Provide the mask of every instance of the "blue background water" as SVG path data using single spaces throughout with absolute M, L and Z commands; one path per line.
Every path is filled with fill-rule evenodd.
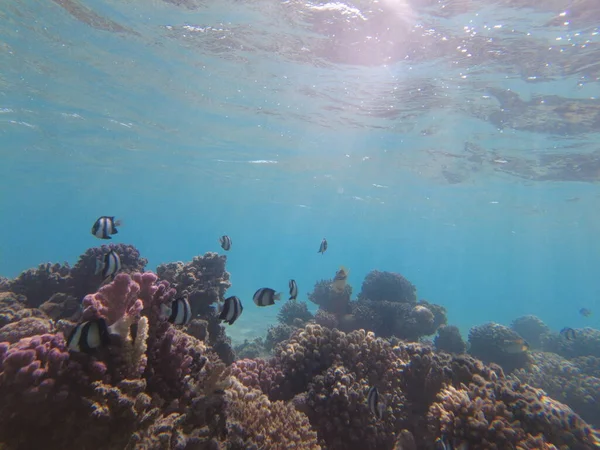
M 364 276 L 373 268 L 401 273 L 417 286 L 419 297 L 447 307 L 449 321 L 466 333 L 469 327 L 489 321 L 507 324 L 522 314 L 535 314 L 555 329 L 597 325 L 597 317 L 583 318 L 577 312 L 582 307 L 597 310 L 599 293 L 598 195 L 596 183 L 527 181 L 491 170 L 471 174 L 465 183 L 449 184 L 440 177 L 441 165 L 426 150 L 443 148 L 460 154 L 466 141 L 527 155 L 560 144 L 554 136 L 497 128 L 456 111 L 468 101 L 490 102 L 484 94 L 460 81 L 464 69 L 445 61 L 367 66 L 335 64 L 322 67 L 269 51 L 277 33 L 293 32 L 271 12 L 260 14 L 262 3 L 233 9 L 233 4 L 195 10 L 162 3 L 85 1 L 80 4 L 134 32 L 120 33 L 97 29 L 71 15 L 58 2 L 10 1 L 0 14 L 0 145 L 0 274 L 9 277 L 45 261 L 72 262 L 89 247 L 103 244 L 89 233 L 99 215 L 114 215 L 125 221 L 114 241 L 136 245 L 153 270 L 160 262 L 185 261 L 208 251 L 221 251 L 217 237 L 227 233 L 234 242 L 226 263 L 233 285 L 229 292 L 244 299 L 245 313 L 230 331 L 235 339 L 262 334 L 275 320 L 278 307 L 258 309 L 250 299 L 255 290 L 266 285 L 287 294 L 287 280 L 296 278 L 303 300 L 318 279 L 331 278 L 341 264 L 350 269 L 349 281 L 357 295 Z M 394 90 L 414 83 L 413 95 L 426 77 L 436 80 L 444 93 L 412 117 L 394 120 L 356 110 L 356 105 L 384 108 L 395 101 Z M 518 76 L 488 75 L 477 78 L 494 87 L 515 89 L 526 100 L 533 95 L 553 93 L 582 98 L 594 95 L 598 84 L 579 89 L 570 79 L 531 84 Z M 264 48 L 218 50 L 206 36 L 210 31 L 185 31 L 185 26 L 254 30 L 268 30 Z M 323 236 L 330 242 L 325 256 L 316 252 Z M 437 131 L 430 135 L 418 132 L 430 126 Z M 598 143 L 588 134 L 579 143 Z

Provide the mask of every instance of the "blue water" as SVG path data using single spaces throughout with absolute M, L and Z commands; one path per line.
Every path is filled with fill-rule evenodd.
M 349 281 L 357 295 L 364 276 L 373 268 L 401 273 L 417 286 L 418 296 L 448 308 L 448 321 L 467 333 L 470 327 L 489 321 L 507 324 L 523 314 L 536 314 L 552 328 L 598 326 L 600 248 L 597 180 L 532 180 L 501 171 L 494 159 L 533 158 L 543 154 L 588 154 L 598 148 L 598 130 L 568 136 L 494 125 L 484 112 L 499 107 L 488 88 L 511 89 L 525 102 L 542 94 L 595 101 L 600 92 L 596 72 L 583 64 L 584 57 L 597 59 L 598 29 L 581 19 L 567 26 L 546 26 L 561 7 L 511 9 L 502 2 L 390 2 L 350 5 L 366 17 L 378 6 L 396 12 L 378 30 L 397 27 L 393 52 L 382 38 L 371 45 L 379 18 L 364 20 L 353 10 L 334 11 L 340 4 L 285 2 L 221 2 L 210 7 L 194 1 L 182 6 L 161 2 L 5 0 L 0 13 L 0 274 L 10 278 L 45 261 L 74 262 L 87 248 L 101 244 L 89 231 L 99 215 L 115 215 L 125 223 L 113 241 L 134 244 L 149 261 L 149 270 L 164 262 L 191 260 L 193 256 L 220 249 L 217 237 L 227 233 L 234 242 L 226 263 L 233 285 L 229 292 L 245 300 L 244 314 L 229 331 L 234 339 L 263 335 L 280 307 L 258 309 L 250 299 L 256 288 L 268 286 L 286 293 L 289 278 L 297 279 L 302 300 L 319 279 L 331 278 L 341 264 L 350 269 Z M 475 164 L 466 159 L 465 142 L 481 146 L 489 161 Z M 443 49 L 444 36 L 454 36 L 468 51 Z M 316 252 L 323 236 L 330 242 L 324 256 Z M 597 312 L 589 319 L 577 314 L 582 306 Z M 461 174 L 458 183 L 443 175 L 449 170 Z M 493 42 L 494 51 L 474 51 Z M 571 57 L 582 67 L 569 67 Z

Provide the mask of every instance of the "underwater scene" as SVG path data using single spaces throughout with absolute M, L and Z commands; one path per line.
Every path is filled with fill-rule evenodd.
M 596 0 L 365 0 L 336 2 L 301 0 L 2 0 L 0 14 L 0 450 L 452 450 L 600 449 L 600 51 L 600 2 Z

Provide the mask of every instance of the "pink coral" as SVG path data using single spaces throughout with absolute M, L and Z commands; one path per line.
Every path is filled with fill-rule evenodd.
M 89 320 L 101 317 L 105 318 L 108 325 L 112 325 L 126 315 L 130 317 L 135 321 L 139 320 L 141 312 L 143 308 L 143 303 L 138 297 L 140 290 L 140 285 L 137 283 L 127 274 L 121 274 L 117 275 L 111 283 L 100 288 L 98 292 L 91 294 L 85 296 L 82 303 L 84 309 L 82 319 Z

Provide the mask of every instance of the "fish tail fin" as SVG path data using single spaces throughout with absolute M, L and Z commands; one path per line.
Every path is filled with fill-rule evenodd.
M 114 225 L 117 226 L 123 226 L 123 220 L 121 219 L 117 219 L 113 221 Z
M 275 302 L 276 301 L 281 299 L 281 294 L 282 296 L 281 292 L 279 292 L 275 294 L 273 298 L 274 298 Z

